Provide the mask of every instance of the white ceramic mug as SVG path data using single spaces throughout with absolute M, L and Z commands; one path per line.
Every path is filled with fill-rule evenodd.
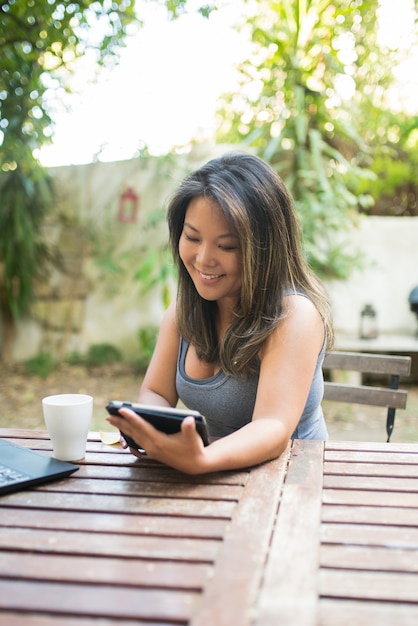
M 85 455 L 87 439 L 91 421 L 93 408 L 93 397 L 85 394 L 58 394 L 43 398 L 42 403 L 45 423 L 51 440 L 55 458 L 66 461 L 73 461 L 82 459 Z

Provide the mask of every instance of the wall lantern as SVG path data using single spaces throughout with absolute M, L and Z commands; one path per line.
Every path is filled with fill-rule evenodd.
M 375 308 L 370 304 L 366 304 L 362 310 L 360 316 L 360 339 L 376 339 L 378 335 L 377 320 L 377 314 Z
M 137 222 L 137 217 L 139 205 L 139 197 L 132 188 L 128 188 L 126 191 L 121 194 L 120 199 L 118 217 L 119 222 Z

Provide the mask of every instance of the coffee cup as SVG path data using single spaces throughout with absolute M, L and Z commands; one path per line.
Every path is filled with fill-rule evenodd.
M 89 395 L 69 393 L 71 394 L 58 394 L 45 397 L 42 401 L 44 420 L 51 440 L 55 458 L 65 461 L 73 461 L 82 459 L 85 455 L 87 439 L 91 421 L 93 408 L 93 397 Z

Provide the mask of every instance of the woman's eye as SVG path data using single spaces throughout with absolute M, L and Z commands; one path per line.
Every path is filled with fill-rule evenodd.
M 221 250 L 228 251 L 233 251 L 238 249 L 237 246 L 231 246 L 233 245 L 228 246 L 224 245 L 219 245 L 219 247 Z
M 191 242 L 195 242 L 195 243 L 199 241 L 198 238 L 193 237 L 187 234 L 185 234 L 185 236 L 186 240 Z

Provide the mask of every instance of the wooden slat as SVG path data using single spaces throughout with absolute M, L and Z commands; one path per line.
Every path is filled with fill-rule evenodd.
M 348 462 L 352 463 L 389 464 L 399 464 L 418 465 L 418 453 L 413 451 L 407 453 L 407 449 L 403 452 L 398 450 L 388 451 L 383 451 L 377 448 L 374 450 L 370 445 L 370 449 L 365 448 L 361 450 L 361 443 L 358 449 L 345 450 L 342 455 L 338 450 L 333 451 L 328 449 L 324 452 L 326 461 Z M 390 443 L 390 446 L 395 445 Z
M 47 484 L 38 487 L 38 491 L 48 492 L 75 493 L 83 494 L 136 496 L 160 498 L 199 500 L 238 502 L 244 487 L 236 485 L 187 484 L 189 483 L 178 484 L 174 491 L 173 484 L 168 482 L 157 482 L 134 480 L 129 481 L 110 479 L 87 479 L 81 480 L 77 477 Z
M 322 568 L 320 572 L 319 579 L 321 597 L 338 597 L 377 601 L 418 602 L 418 579 L 416 575 L 407 573 L 373 572 Z
M 56 615 L 52 616 L 45 613 L 32 614 L 16 613 L 7 611 L 7 624 L 5 621 L 4 626 L 115 626 L 115 620 L 110 620 L 102 617 L 99 622 L 94 616 L 90 618 L 78 616 L 74 618 Z M 123 620 L 116 623 L 122 626 L 157 626 L 155 621 L 139 619 L 132 620 L 128 619 Z M 159 620 L 158 626 L 173 626 L 172 622 L 163 621 Z
M 209 563 L 213 561 L 219 549 L 221 541 L 213 540 L 133 535 L 79 532 L 54 531 L 52 536 L 50 531 L 15 528 L 3 528 L 0 534 L 0 549 L 30 552 L 42 554 L 48 552 L 52 554 L 81 555 L 118 557 L 131 558 L 186 561 L 204 563 Z M 165 521 L 169 525 L 169 518 Z
M 106 516 L 102 512 L 54 511 L 52 515 L 50 510 L 17 508 L 4 508 L 0 507 L 0 528 L 9 526 L 23 528 L 58 530 L 85 531 L 90 532 L 93 528 L 95 533 L 113 533 L 129 535 L 149 535 L 197 538 L 222 539 L 230 519 L 186 517 L 170 517 L 169 523 L 166 516 L 134 515 L 114 512 Z
M 293 447 L 277 521 L 267 563 L 266 570 L 255 622 L 259 626 L 276 626 L 283 623 L 287 626 L 315 626 L 318 594 L 317 583 L 317 576 L 319 564 L 319 525 L 321 504 L 322 476 L 323 442 L 311 442 L 295 441 Z
M 418 464 L 395 464 L 375 463 L 377 464 L 367 463 L 360 463 L 337 461 L 326 461 L 324 464 L 324 474 L 329 475 L 371 476 L 413 478 L 418 478 Z
M 409 462 L 410 459 L 415 459 L 415 462 L 418 463 L 418 452 L 416 443 L 391 443 L 360 441 L 343 441 L 329 440 L 325 442 L 325 459 L 328 460 L 328 455 L 333 452 L 338 451 L 338 458 L 341 462 L 345 460 L 345 456 L 347 452 L 351 452 L 360 453 L 364 451 L 368 453 L 380 452 L 384 455 L 385 463 L 387 458 L 397 458 L 392 457 L 393 453 L 398 453 L 399 462 Z M 405 456 L 405 453 L 410 453 L 410 455 Z M 376 459 L 379 457 L 374 457 L 373 461 Z M 403 459 L 409 459 L 406 461 Z
M 40 612 L 48 613 L 54 615 L 83 616 L 93 616 L 97 618 L 126 619 L 146 619 L 155 621 L 164 620 L 173 623 L 187 623 L 191 609 L 200 596 L 198 592 L 169 590 L 147 589 L 139 587 L 114 587 L 107 585 L 88 585 L 84 586 L 75 584 L 53 583 L 30 581 L 0 580 L 0 610 L 5 608 L 16 611 L 21 610 L 24 602 L 25 611 Z
M 406 526 L 416 526 L 418 519 L 418 513 L 416 509 L 412 508 L 407 508 L 383 506 L 355 506 L 333 505 L 323 504 L 322 511 L 322 522 L 347 523 L 385 525 L 399 526 L 399 528 Z
M 354 570 L 407 572 L 418 574 L 418 551 L 412 550 L 405 548 L 393 548 L 389 549 L 378 546 L 365 546 L 330 544 L 322 544 L 320 551 L 320 561 L 321 567 Z
M 414 478 L 378 476 L 363 476 L 341 475 L 326 475 L 324 478 L 324 489 L 347 489 L 358 490 L 379 491 L 388 492 L 393 491 L 398 493 L 405 492 L 418 493 L 418 478 Z
M 43 554 L 35 555 L 30 552 L 10 552 L 3 550 L 1 557 L 3 578 L 41 580 L 45 578 L 45 571 L 48 571 L 48 579 L 52 582 L 64 582 L 90 584 L 108 584 L 114 586 L 173 588 L 199 591 L 203 587 L 207 577 L 211 571 L 211 566 L 206 564 L 174 561 L 160 561 L 137 558 L 108 557 L 98 558 L 87 556 Z
M 399 458 L 403 458 L 405 452 L 410 452 L 418 463 L 418 452 L 416 443 L 388 443 L 380 441 L 342 441 L 330 440 L 325 442 L 325 458 L 328 453 L 336 450 L 341 453 L 350 452 L 361 452 L 365 450 L 372 453 L 379 452 L 383 452 L 386 456 L 397 452 L 403 456 Z
M 324 369 L 344 370 L 378 374 L 390 374 L 406 376 L 410 375 L 411 363 L 411 358 L 408 356 L 384 355 L 366 353 L 362 353 L 339 351 L 331 351 L 325 356 L 324 363 Z
M 197 476 L 186 475 L 176 471 L 167 471 L 167 467 L 159 465 L 152 467 L 143 461 L 124 466 L 107 466 L 91 464 L 91 458 L 89 453 L 86 458 L 90 464 L 82 464 L 73 477 L 78 479 L 87 478 L 93 478 L 119 480 L 134 480 L 142 483 L 153 482 L 164 482 L 169 484 L 194 485 L 197 487 L 203 485 L 230 485 L 243 487 L 248 477 L 248 472 L 239 471 L 221 472 Z
M 380 491 L 376 492 L 367 490 L 343 489 L 325 489 L 323 493 L 323 502 L 327 504 L 338 504 L 356 506 L 375 506 L 409 508 L 418 508 L 418 492 L 411 493 L 407 492 Z
M 406 408 L 408 392 L 403 390 L 394 390 L 378 387 L 343 384 L 331 382 L 324 382 L 324 400 L 367 405 L 404 409 Z
M 235 511 L 231 526 L 225 537 L 222 547 L 216 561 L 213 575 L 205 589 L 201 600 L 191 622 L 191 626 L 229 626 L 233 625 L 248 626 L 253 622 L 253 613 L 267 555 L 273 526 L 281 494 L 280 487 L 286 472 L 290 446 L 276 461 L 252 470 L 245 490 Z
M 31 506 L 37 509 L 61 510 L 76 511 L 109 512 L 109 505 L 115 513 L 126 512 L 132 515 L 153 513 L 152 514 L 188 517 L 208 517 L 229 519 L 236 505 L 236 501 L 220 501 L 180 498 L 156 498 L 100 495 L 83 493 L 52 492 L 37 490 L 33 490 L 30 495 L 31 501 Z M 8 506 L 25 508 L 27 504 L 27 491 L 23 491 L 3 496 L 0 506 L 8 507 Z
M 418 622 L 418 605 L 386 602 L 370 602 L 350 600 L 320 599 L 319 608 L 318 624 L 321 626 L 352 626 L 355 624 L 359 626 L 395 626 L 415 626 Z
M 397 548 L 404 548 L 412 550 L 418 550 L 418 526 L 414 527 L 407 527 L 374 525 L 338 523 L 339 524 L 327 523 L 321 525 L 321 542 L 329 544 L 354 545 L 381 546 Z

